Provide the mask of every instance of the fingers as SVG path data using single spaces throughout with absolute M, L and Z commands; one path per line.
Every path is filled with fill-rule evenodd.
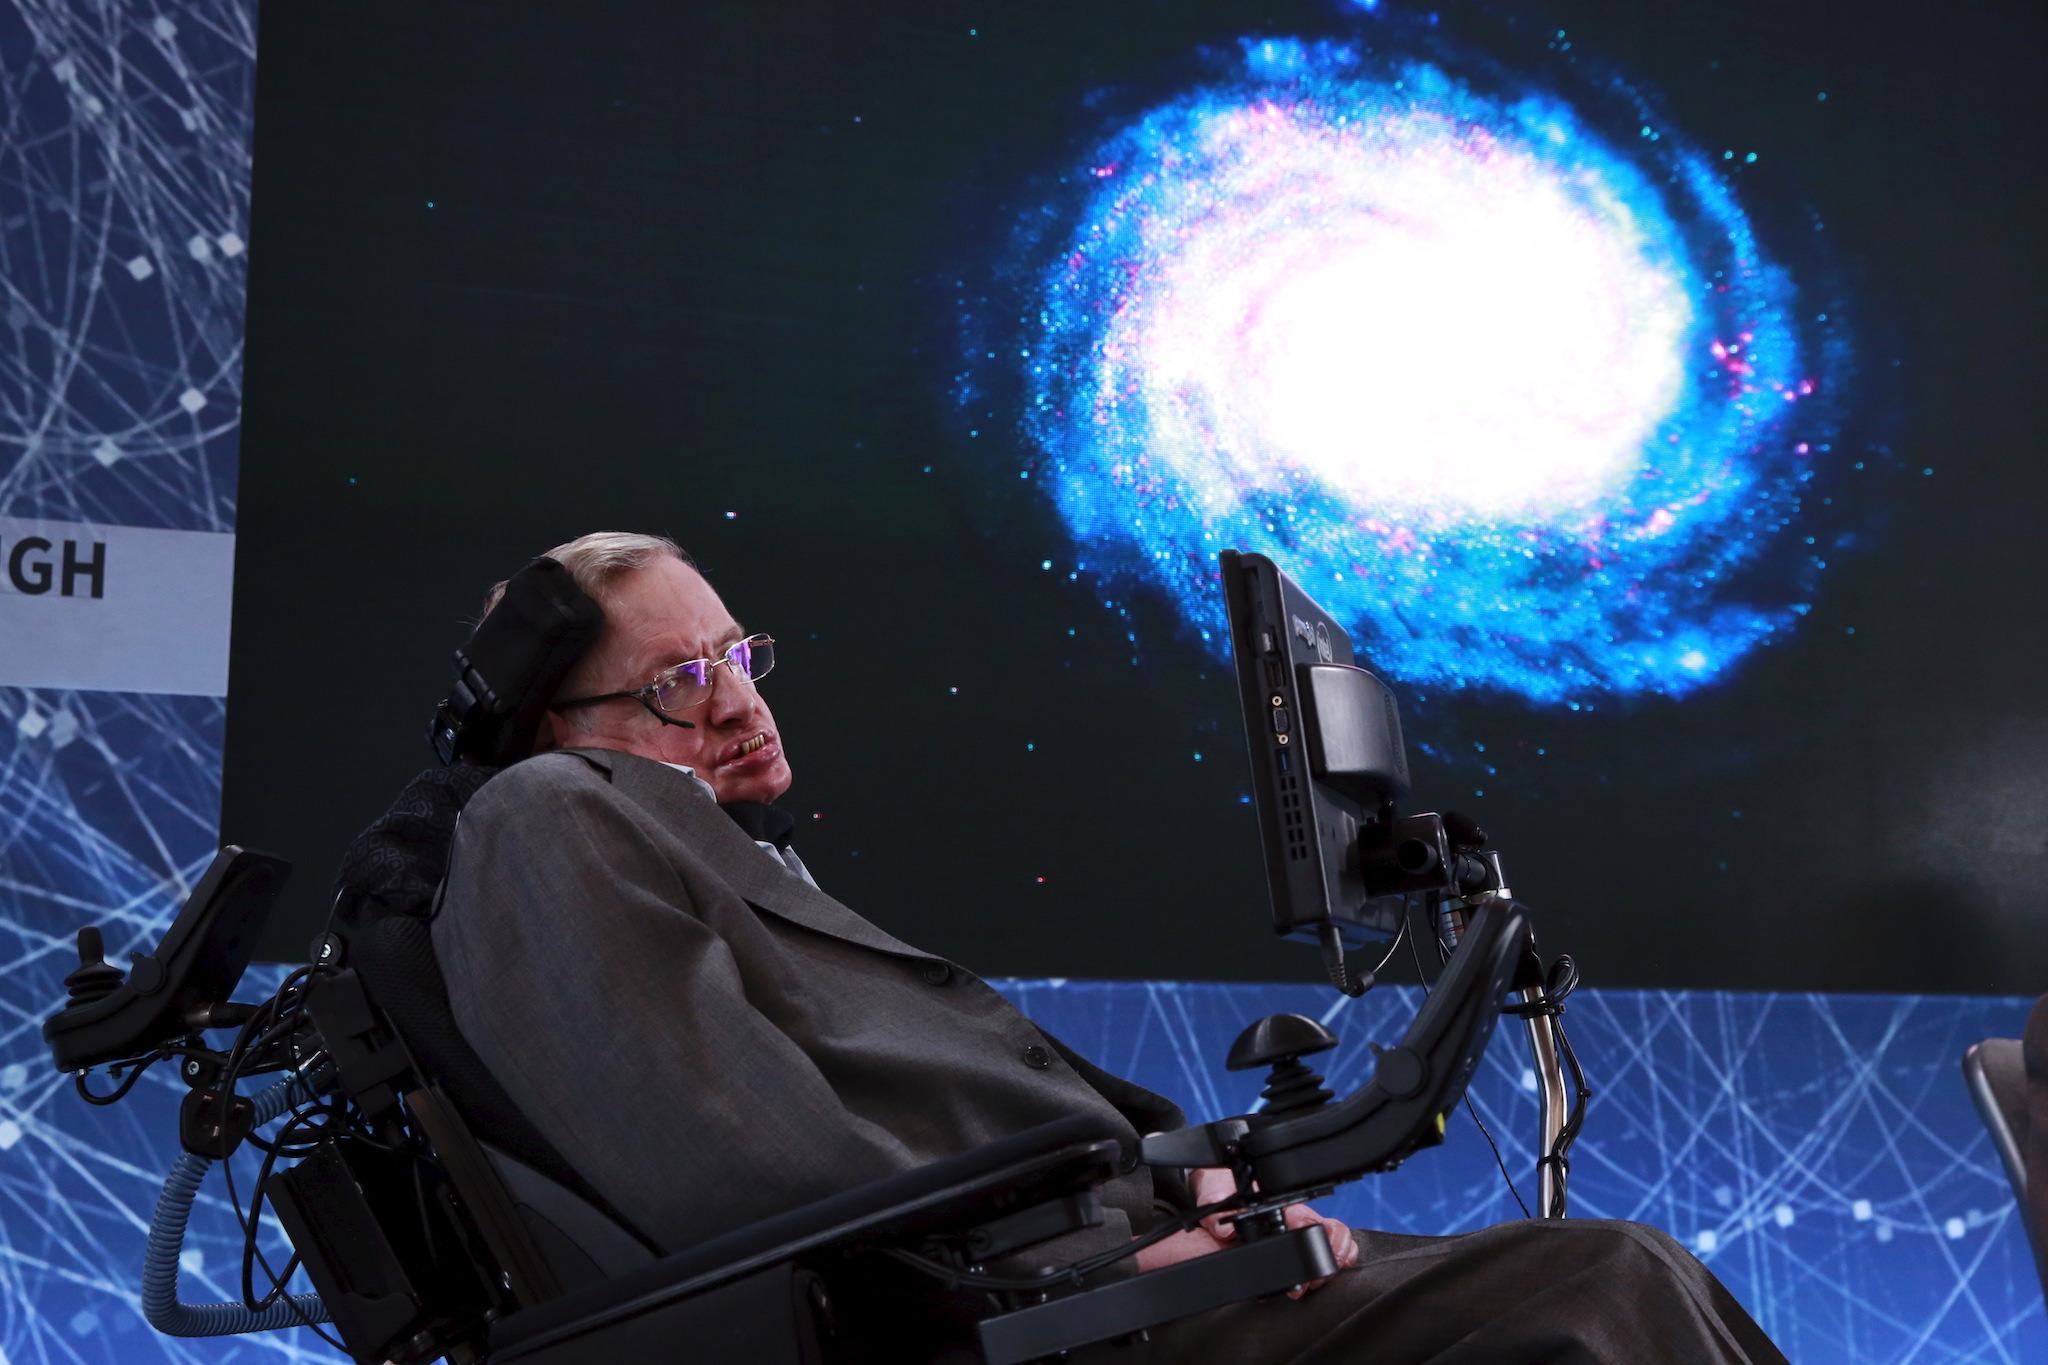
M 1358 1263 L 1360 1251 L 1355 1234 L 1349 1226 L 1336 1220 L 1324 1220 L 1325 1233 L 1330 1239 L 1333 1255 L 1340 1270 L 1353 1267 Z
M 1230 1171 L 1220 1168 L 1201 1168 L 1191 1172 L 1189 1182 L 1194 1201 L 1198 1206 L 1213 1203 L 1228 1197 L 1236 1191 L 1235 1177 Z M 1236 1237 L 1236 1229 L 1224 1221 L 1226 1214 L 1212 1214 L 1202 1219 L 1200 1225 L 1215 1241 L 1226 1244 Z
M 1225 1221 L 1229 1214 L 1220 1213 L 1210 1215 L 1200 1220 L 1199 1227 L 1219 1243 L 1227 1243 L 1236 1238 L 1237 1231 L 1234 1225 Z
M 1357 1262 L 1358 1249 L 1355 1236 L 1348 1225 L 1339 1220 L 1329 1218 L 1306 1205 L 1291 1205 L 1285 1211 L 1286 1225 L 1291 1231 L 1316 1224 L 1323 1227 L 1333 1254 L 1341 1269 Z
M 1198 1231 L 1190 1230 L 1172 1235 L 1139 1251 L 1136 1256 L 1137 1267 L 1142 1271 L 1154 1270 L 1212 1253 L 1218 1250 L 1215 1240 Z
M 1324 1216 L 1305 1204 L 1294 1204 L 1283 1209 L 1284 1226 L 1292 1231 L 1319 1224 L 1323 1229 L 1336 1267 L 1342 1271 L 1357 1264 L 1360 1252 L 1355 1234 L 1347 1224 Z M 1190 1183 L 1199 1203 L 1207 1203 L 1226 1196 L 1234 1187 L 1228 1171 L 1203 1170 L 1192 1173 Z M 1229 1215 L 1215 1214 L 1201 1219 L 1200 1228 L 1218 1245 L 1226 1245 L 1237 1239 L 1237 1228 L 1224 1220 Z M 1325 1281 L 1318 1280 L 1290 1291 L 1288 1297 L 1298 1299 Z
M 1359 1257 L 1359 1249 L 1355 1235 L 1350 1227 L 1341 1221 L 1311 1213 L 1311 1220 L 1322 1226 L 1338 1270 L 1347 1269 L 1356 1264 Z
M 1297 1300 L 1304 1297 L 1308 1293 L 1318 1289 L 1328 1282 L 1327 1277 L 1310 1281 L 1303 1285 L 1297 1286 L 1288 1291 L 1288 1298 Z
M 1291 1230 L 1316 1224 L 1322 1227 L 1338 1270 L 1347 1269 L 1357 1264 L 1360 1255 L 1356 1236 L 1348 1225 L 1338 1220 L 1327 1218 L 1304 1205 L 1294 1205 L 1285 1210 L 1286 1224 Z M 1289 1291 L 1288 1298 L 1299 1299 L 1328 1282 L 1326 1278 L 1313 1281 Z

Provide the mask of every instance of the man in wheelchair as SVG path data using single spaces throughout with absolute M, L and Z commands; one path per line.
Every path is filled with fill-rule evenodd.
M 1116 1252 L 1235 1189 L 1229 1171 L 1139 1165 L 1139 1135 L 1184 1127 L 1173 1103 L 1097 1068 L 1034 1025 L 968 969 L 902 943 L 823 891 L 790 843 L 790 820 L 769 804 L 791 786 L 791 758 L 759 685 L 776 661 L 772 636 L 741 626 L 685 555 L 663 538 L 597 532 L 548 552 L 603 610 L 603 629 L 550 699 L 534 756 L 490 778 L 464 807 L 430 932 L 459 1031 L 521 1112 L 599 1196 L 653 1246 L 670 1251 L 1061 1118 L 1086 1114 L 1121 1140 L 1126 1156 L 1101 1189 L 1102 1218 L 974 1268 L 987 1275 L 1022 1275 Z M 1177 1361 L 1771 1361 L 1782 1357 L 1707 1269 L 1663 1233 L 1631 1223 L 1540 1218 L 1439 1239 L 1349 1229 L 1295 1203 L 1275 1217 L 1324 1230 L 1337 1272 L 1286 1296 L 1230 1304 L 1156 1327 L 1130 1357 Z M 1142 1276 L 1224 1251 L 1238 1234 L 1214 1217 L 1113 1262 L 1103 1273 Z
M 1781 1355 L 1709 1272 L 1662 1233 L 1631 1223 L 1564 1220 L 1564 1156 L 1578 1118 L 1564 1119 L 1555 1018 L 1575 976 L 1562 957 L 1546 969 L 1476 825 L 1447 815 L 1401 813 L 1406 752 L 1391 695 L 1365 670 L 1321 657 L 1290 676 L 1272 650 L 1285 579 L 1271 562 L 1225 554 L 1234 612 L 1259 626 L 1239 640 L 1240 689 L 1259 707 L 1294 707 L 1293 756 L 1316 759 L 1316 784 L 1375 798 L 1373 821 L 1338 835 L 1345 864 L 1394 876 L 1362 887 L 1367 899 L 1433 887 L 1447 964 L 1420 1011 L 1357 1092 L 1336 1101 L 1298 1058 L 1335 1043 L 1314 1021 L 1286 1014 L 1255 1022 L 1232 1047 L 1229 1066 L 1272 1066 L 1261 1110 L 1190 1125 L 1171 1102 L 1099 1069 L 1035 1026 L 969 970 L 902 943 L 822 891 L 789 842 L 789 758 L 758 684 L 775 665 L 773 637 L 744 630 L 673 542 L 602 532 L 557 548 L 496 589 L 429 734 L 444 766 L 420 773 L 344 858 L 330 929 L 269 1001 L 231 1001 L 287 867 L 274 857 L 225 846 L 157 946 L 122 973 L 89 927 L 44 1037 L 86 1101 L 114 1103 L 157 1061 L 180 1059 L 180 1148 L 149 1227 L 140 1306 L 161 1333 L 201 1337 L 332 1322 L 357 1362 L 566 1365 L 648 1359 L 768 1365 L 1188 1361 L 1778 1361 Z M 1441 1238 L 1352 1230 L 1312 1212 L 1308 1201 L 1438 1141 L 1512 989 L 1535 1050 L 1546 1119 L 1542 1218 Z M 184 1232 L 206 1172 L 246 1144 L 262 1152 L 247 1204 L 240 1302 L 188 1305 L 177 1294 Z M 1339 988 L 1355 995 L 1329 915 L 1355 895 L 1316 874 L 1306 905 Z M 277 1272 L 257 1246 L 266 1201 L 295 1253 Z M 237 1084 L 270 1071 L 285 1077 L 246 1097 Z M 301 1264 L 318 1294 L 285 1292 Z M 99 1067 L 119 1082 L 109 1094 L 87 1084 Z M 1321 613 L 1298 589 L 1285 609 Z

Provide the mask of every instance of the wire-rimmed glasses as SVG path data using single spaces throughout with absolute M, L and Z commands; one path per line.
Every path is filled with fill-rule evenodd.
M 772 671 L 775 661 L 773 636 L 757 633 L 728 645 L 718 657 L 689 660 L 662 669 L 651 682 L 641 688 L 564 700 L 554 703 L 554 709 L 566 709 L 615 700 L 635 700 L 660 719 L 698 707 L 710 700 L 715 683 L 715 671 L 722 666 L 730 669 L 734 676 L 755 683 Z

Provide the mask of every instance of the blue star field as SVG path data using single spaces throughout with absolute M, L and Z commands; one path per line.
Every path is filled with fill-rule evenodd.
M 991 276 L 960 291 L 965 357 L 954 392 L 977 441 L 1013 433 L 1026 455 L 1019 474 L 1044 490 L 1072 535 L 1080 574 L 1164 592 L 1193 632 L 1223 650 L 1214 556 L 1226 546 L 1268 554 L 1352 627 L 1363 657 L 1419 695 L 1465 689 L 1571 710 L 1610 696 L 1682 696 L 1728 675 L 1749 653 L 1798 627 L 1838 535 L 1818 522 L 1825 488 L 1847 463 L 1835 441 L 1851 365 L 1838 307 L 1813 298 L 1760 240 L 1736 193 L 1757 152 L 1698 151 L 1628 84 L 1608 81 L 1599 118 L 1475 58 L 1466 76 L 1444 62 L 1347 42 L 1260 37 L 1208 54 L 1207 76 L 1109 126 L 1035 187 Z
M 1572 1002 L 1572 1034 L 1598 1088 L 1572 1182 L 1578 1212 L 1655 1222 L 1694 1248 L 1799 1362 L 2002 1362 L 2048 1359 L 2048 1321 L 2003 1175 L 1961 1089 L 1956 1059 L 1971 1040 L 2017 1031 L 2025 1006 L 2014 1000 L 1582 991 Z M 0 354 L 0 515 L 221 531 L 234 522 L 255 14 L 243 0 L 109 7 L 9 0 L 0 4 L 0 264 L 12 341 Z M 78 927 L 103 925 L 113 958 L 154 944 L 216 847 L 224 707 L 218 699 L 0 689 L 0 1365 L 340 1358 L 303 1331 L 197 1342 L 159 1338 L 142 1322 L 137 1293 L 146 1220 L 175 1149 L 176 1081 L 155 1070 L 119 1108 L 89 1109 L 50 1068 L 38 1027 L 59 999 Z M 1255 1084 L 1217 1064 L 1245 1021 L 1284 1008 L 1322 1016 L 1346 1041 L 1327 1069 L 1340 1086 L 1356 1083 L 1364 1042 L 1392 1034 L 1415 1007 L 1414 993 L 1389 987 L 1350 1003 L 1310 987 L 1013 981 L 1003 987 L 1048 1028 L 1111 1068 L 1179 1098 L 1197 1118 L 1243 1109 Z M 1459 1120 L 1446 1146 L 1337 1196 L 1333 1212 L 1376 1227 L 1442 1233 L 1513 1215 L 1513 1202 L 1470 1122 Z M 1517 1036 L 1505 1030 L 1488 1053 L 1473 1094 L 1526 1193 L 1533 1105 Z M 203 1188 L 182 1265 L 186 1299 L 232 1297 L 239 1241 L 216 1179 Z M 1758 346 L 1752 368 L 1803 378 L 1826 370 Z M 1804 404 L 1779 399 L 1778 434 L 1813 440 Z M 1772 517 L 1797 517 L 1788 483 Z M 1329 55 L 1300 58 L 1335 83 Z

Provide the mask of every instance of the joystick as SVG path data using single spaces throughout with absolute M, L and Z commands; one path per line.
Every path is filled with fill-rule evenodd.
M 77 943 L 80 966 L 64 978 L 68 1006 L 78 1006 L 99 1000 L 110 994 L 122 984 L 125 976 L 120 969 L 105 962 L 103 940 L 100 929 L 89 926 L 78 930 Z
M 1255 1120 L 1270 1120 L 1322 1106 L 1331 1100 L 1332 1093 L 1323 1087 L 1323 1078 L 1298 1058 L 1335 1047 L 1339 1040 L 1317 1021 L 1298 1014 L 1279 1014 L 1260 1019 L 1240 1034 L 1230 1048 L 1225 1067 L 1235 1072 L 1268 1065 L 1271 1069 L 1261 1096 L 1263 1106 Z

